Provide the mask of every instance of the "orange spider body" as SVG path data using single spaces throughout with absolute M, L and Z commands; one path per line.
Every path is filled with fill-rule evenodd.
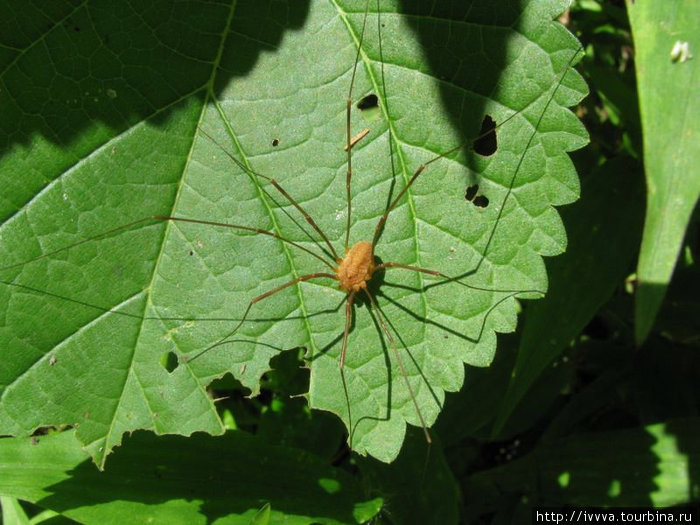
M 338 261 L 339 265 L 335 270 L 341 289 L 347 293 L 355 292 L 366 289 L 368 280 L 369 282 L 375 269 L 373 247 L 371 242 L 362 241 L 353 245 L 347 252 L 344 258 Z

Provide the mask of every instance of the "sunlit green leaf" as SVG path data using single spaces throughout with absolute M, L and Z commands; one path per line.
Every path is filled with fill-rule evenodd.
M 351 243 L 371 239 L 381 214 L 422 163 L 431 162 L 390 215 L 375 250 L 378 258 L 462 277 L 460 283 L 393 267 L 375 278 L 372 288 L 395 341 L 424 422 L 430 426 L 440 411 L 445 392 L 462 388 L 465 363 L 487 367 L 496 351 L 496 333 L 515 329 L 518 298 L 538 298 L 548 287 L 542 256 L 559 254 L 566 247 L 565 234 L 555 206 L 575 200 L 579 181 L 566 153 L 586 144 L 586 133 L 568 107 L 580 101 L 587 88 L 572 67 L 581 56 L 578 41 L 554 20 L 567 2 L 551 0 L 516 5 L 506 1 L 459 5 L 381 2 L 381 18 L 372 4 L 363 39 L 364 2 L 239 2 L 130 5 L 83 2 L 38 12 L 21 11 L 12 45 L 5 48 L 1 75 L 0 174 L 5 194 L 0 202 L 2 348 L 6 349 L 0 370 L 0 433 L 23 435 L 42 425 L 75 424 L 77 436 L 100 466 L 125 432 L 146 428 L 160 434 L 222 433 L 223 427 L 205 387 L 228 371 L 254 394 L 272 356 L 282 349 L 304 346 L 311 371 L 309 404 L 342 417 L 353 449 L 389 462 L 397 456 L 408 424 L 421 423 L 393 350 L 366 298 L 356 300 L 342 382 L 338 362 L 346 320 L 343 294 L 332 279 L 311 279 L 257 302 L 235 336 L 229 337 L 252 299 L 300 276 L 333 270 L 291 244 L 255 232 L 149 219 L 99 237 L 94 236 L 147 216 L 166 215 L 239 224 L 275 233 L 317 253 L 330 248 L 310 242 L 302 226 L 320 243 L 319 237 L 268 180 L 242 171 L 225 153 L 257 172 L 276 179 L 317 222 L 339 255 L 343 256 L 346 218 L 346 101 L 358 47 L 361 43 L 352 103 L 371 93 L 379 96 L 379 118 L 369 121 L 353 110 L 351 135 L 368 126 L 371 133 L 353 148 Z M 468 149 L 487 114 L 497 123 L 497 151 L 487 158 Z M 475 184 L 489 203 L 484 208 L 465 198 L 466 188 Z M 436 156 L 462 144 L 466 146 L 443 159 Z M 191 357 L 226 339 L 196 360 Z
M 700 126 L 696 117 L 699 111 L 698 60 L 693 60 L 677 49 L 687 49 L 697 32 L 697 21 L 700 16 L 700 5 L 696 2 L 670 2 L 657 5 L 642 2 L 630 5 L 629 15 L 634 37 L 636 54 L 635 58 L 644 140 L 644 157 L 647 186 L 647 213 L 637 273 L 639 286 L 636 298 L 635 333 L 637 343 L 641 344 L 649 334 L 671 278 L 682 244 L 686 228 L 700 195 Z

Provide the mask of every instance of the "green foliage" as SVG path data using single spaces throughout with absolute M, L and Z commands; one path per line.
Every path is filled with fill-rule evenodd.
M 208 523 L 226 516 L 231 523 L 262 523 L 268 513 L 270 522 L 305 523 L 320 521 L 327 523 L 362 523 L 376 515 L 381 506 L 381 499 L 364 497 L 360 484 L 350 474 L 329 465 L 319 457 L 296 449 L 269 445 L 243 432 L 232 433 L 216 438 L 199 434 L 190 438 L 170 436 L 160 438 L 141 432 L 130 437 L 111 460 L 108 474 L 98 471 L 90 462 L 72 430 L 38 438 L 0 440 L 0 492 L 16 494 L 20 498 L 57 511 L 78 522 L 89 523 L 105 520 L 112 522 Z
M 551 282 L 567 284 L 552 288 L 546 300 L 530 307 L 523 327 L 518 354 L 513 369 L 513 374 L 496 423 L 496 434 L 523 396 L 570 342 L 578 336 L 627 275 L 639 245 L 638 227 L 643 218 L 643 185 L 638 175 L 639 165 L 630 157 L 621 157 L 604 163 L 587 177 L 582 188 L 583 199 L 563 211 L 562 215 L 570 238 L 577 241 L 570 244 L 566 253 L 554 260 L 549 266 Z M 594 194 L 597 198 L 585 198 Z
M 492 361 L 496 346 L 495 333 L 515 330 L 517 296 L 537 298 L 547 289 L 542 256 L 563 252 L 566 237 L 553 205 L 575 200 L 579 184 L 566 152 L 584 145 L 587 136 L 568 108 L 582 98 L 586 87 L 571 66 L 580 57 L 578 41 L 552 19 L 557 3 L 492 13 L 487 10 L 443 13 L 455 19 L 470 17 L 441 53 L 443 64 L 416 43 L 418 37 L 436 43 L 452 22 L 430 18 L 420 5 L 403 7 L 409 14 L 374 14 L 363 38 L 365 11 L 314 4 L 298 32 L 280 17 L 280 34 L 257 34 L 265 8 L 241 5 L 231 12 L 205 13 L 193 23 L 193 33 L 219 32 L 228 37 L 176 53 L 167 26 L 161 28 L 160 58 L 133 56 L 140 68 L 172 76 L 172 88 L 137 115 L 126 132 L 112 122 L 107 143 L 86 123 L 93 149 L 86 161 L 55 169 L 51 181 L 7 221 L 2 237 L 8 252 L 4 292 L 8 306 L 8 341 L 13 357 L 0 410 L 0 431 L 17 436 L 46 425 L 77 424 L 76 434 L 100 466 L 125 432 L 146 428 L 159 434 L 222 433 L 223 427 L 205 387 L 228 372 L 254 395 L 272 357 L 284 349 L 304 346 L 309 370 L 308 405 L 337 414 L 345 422 L 352 450 L 388 461 L 397 458 L 407 425 L 433 424 L 447 392 L 461 388 L 463 363 L 484 367 Z M 381 260 L 431 269 L 461 279 L 451 281 L 404 269 L 387 270 L 376 278 L 377 311 L 363 295 L 356 301 L 343 377 L 338 362 L 346 320 L 343 293 L 332 279 L 318 278 L 279 290 L 248 310 L 249 302 L 304 275 L 332 272 L 345 237 L 345 95 L 351 83 L 357 99 L 369 93 L 381 94 L 381 119 L 374 119 L 369 136 L 354 149 L 351 242 L 372 238 L 385 208 L 424 163 L 426 168 L 389 216 L 375 249 Z M 132 107 L 140 94 L 112 78 L 86 89 L 79 103 L 93 105 L 96 119 L 108 120 L 121 103 Z M 114 39 L 116 13 L 104 13 L 84 26 L 78 6 L 69 40 L 79 46 L 90 36 L 101 40 L 100 53 L 117 52 L 125 43 Z M 478 136 L 484 112 L 497 122 L 497 152 L 486 157 L 457 146 Z M 315 219 L 330 245 L 313 232 L 320 245 L 309 242 L 291 204 L 272 187 L 271 176 Z M 205 224 L 142 219 L 156 214 L 243 225 L 254 231 Z M 474 182 L 493 204 L 485 208 L 464 200 L 466 187 Z M 134 26 L 131 41 L 155 44 L 148 24 Z M 13 79 L 26 59 L 19 54 L 6 75 Z M 354 110 L 350 129 L 362 129 L 364 117 Z M 480 78 L 453 71 L 454 67 L 484 72 Z M 45 312 L 42 330 L 36 331 L 36 311 Z M 318 260 L 300 248 L 331 253 Z M 467 41 L 472 49 L 464 59 L 456 53 Z M 13 175 L 16 152 L 8 157 L 8 176 Z M 450 110 L 462 106 L 458 129 Z M 47 130 L 40 144 L 55 148 Z M 394 351 L 405 354 L 405 374 Z M 383 334 L 384 317 L 395 342 Z M 240 71 L 243 57 L 257 60 Z M 58 60 L 54 76 L 67 75 Z M 357 71 L 354 50 L 362 39 Z M 182 79 L 173 71 L 187 69 L 192 73 Z M 71 105 L 53 92 L 52 102 Z M 268 53 L 260 40 L 276 45 Z
M 661 304 L 682 247 L 685 232 L 700 195 L 700 126 L 696 117 L 700 111 L 698 80 L 698 62 L 692 60 L 684 49 L 697 33 L 700 10 L 698 3 L 673 2 L 657 6 L 646 4 L 630 6 L 630 15 L 637 56 L 637 71 L 644 138 L 645 173 L 647 184 L 647 213 L 637 273 L 639 287 L 636 297 L 636 343 L 641 344 L 649 333 Z
M 538 497 L 549 505 L 610 506 L 644 507 L 649 506 L 667 507 L 689 502 L 688 488 L 693 485 L 699 473 L 697 468 L 700 423 L 696 418 L 637 428 L 577 435 L 570 438 L 544 442 L 520 459 L 470 477 L 464 495 L 475 503 L 469 512 L 478 515 L 486 510 L 503 512 L 503 493 L 529 493 L 537 485 Z
M 0 495 L 4 522 L 77 521 L 292 523 L 520 522 L 530 505 L 674 505 L 697 501 L 698 325 L 697 224 L 690 219 L 698 178 L 690 82 L 673 75 L 689 75 L 698 60 L 672 61 L 666 41 L 653 45 L 639 0 L 631 7 L 634 47 L 624 4 L 580 0 L 559 19 L 584 45 L 554 20 L 568 6 L 564 1 L 439 3 L 404 1 L 372 3 L 363 38 L 364 0 L 349 2 L 150 3 L 146 6 L 65 2 L 40 7 L 5 5 L 0 63 L 0 177 L 2 184 L 0 243 L 0 433 L 17 436 L 0 440 Z M 242 224 L 274 233 L 315 252 L 330 251 L 287 200 L 261 174 L 274 178 L 312 215 L 342 256 L 345 233 L 345 104 L 357 48 L 361 44 L 352 104 L 371 92 L 379 96 L 378 110 L 352 113 L 352 134 L 367 126 L 371 132 L 353 148 L 352 241 L 371 239 L 379 217 L 421 164 L 429 163 L 387 222 L 376 248 L 380 258 L 460 276 L 459 283 L 400 269 L 387 269 L 372 287 L 408 370 L 408 380 L 434 440 L 426 447 L 419 420 L 393 349 L 366 299 L 355 304 L 343 377 L 337 366 L 345 320 L 344 295 L 333 280 L 312 279 L 258 302 L 235 335 L 231 335 L 251 299 L 303 274 L 332 270 L 289 242 L 249 231 L 149 219 L 157 214 Z M 572 156 L 581 178 L 581 200 L 557 213 L 554 207 L 576 200 L 580 187 L 567 153 L 583 146 L 587 135 L 568 107 L 579 103 L 587 88 L 572 67 L 577 66 L 593 92 L 577 107 L 593 143 Z M 484 157 L 470 148 L 487 113 L 498 123 L 496 154 Z M 476 184 L 489 203 L 484 209 L 464 192 Z M 664 100 L 653 97 L 671 81 L 679 96 Z M 636 297 L 633 271 L 646 222 Z M 520 304 L 525 308 L 521 330 L 513 333 Z M 633 349 L 642 332 L 650 333 L 643 349 Z M 644 218 L 644 171 L 649 205 Z M 668 21 L 668 35 L 683 32 Z M 649 296 L 648 283 L 663 284 Z

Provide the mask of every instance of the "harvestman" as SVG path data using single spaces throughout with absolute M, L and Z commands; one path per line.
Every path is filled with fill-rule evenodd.
M 370 132 L 365 129 L 353 136 L 351 130 L 352 93 L 367 17 L 367 7 L 351 78 L 350 87 L 346 103 L 346 142 L 344 149 L 347 153 L 346 192 L 347 209 L 345 230 L 344 255 L 339 255 L 327 236 L 307 211 L 274 179 L 254 171 L 232 155 L 203 129 L 199 130 L 214 143 L 241 169 L 250 175 L 263 179 L 269 183 L 302 215 L 307 223 L 318 233 L 327 249 L 319 248 L 323 254 L 333 256 L 330 260 L 280 235 L 255 228 L 170 216 L 155 216 L 157 220 L 185 222 L 247 230 L 271 236 L 307 252 L 327 266 L 330 271 L 315 272 L 302 275 L 257 296 L 249 302 L 238 324 L 225 336 L 215 343 L 202 350 L 189 359 L 185 356 L 184 361 L 192 361 L 215 347 L 226 344 L 247 320 L 253 306 L 281 291 L 303 282 L 318 279 L 333 279 L 345 294 L 345 326 L 342 336 L 339 364 L 343 385 L 346 390 L 344 370 L 349 335 L 352 323 L 354 301 L 360 295 L 365 297 L 376 314 L 378 323 L 392 350 L 419 420 L 427 442 L 432 442 L 426 423 L 407 375 L 403 359 L 385 317 L 368 286 L 375 274 L 384 270 L 399 269 L 427 274 L 442 279 L 446 282 L 455 282 L 470 289 L 508 294 L 502 300 L 521 294 L 532 293 L 544 295 L 540 290 L 491 289 L 470 285 L 436 270 L 390 261 L 377 264 L 375 256 L 375 248 L 390 214 L 428 165 L 463 148 L 464 143 L 420 165 L 411 176 L 407 183 L 390 202 L 378 220 L 371 241 L 360 241 L 350 245 L 350 236 L 352 207 L 351 184 L 353 174 L 352 165 L 352 148 Z M 473 144 L 481 139 L 495 135 L 495 130 L 517 115 L 517 113 L 468 142 Z M 352 420 L 348 403 L 348 418 Z M 516 172 L 510 184 L 514 183 Z

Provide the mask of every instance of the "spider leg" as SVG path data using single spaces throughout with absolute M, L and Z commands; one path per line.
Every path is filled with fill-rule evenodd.
M 338 280 L 334 274 L 323 272 L 318 272 L 300 276 L 252 299 L 249 303 L 242 318 L 232 331 L 211 345 L 202 350 L 193 357 L 186 360 L 189 362 L 193 361 L 201 356 L 213 348 L 220 345 L 234 335 L 240 328 L 246 320 L 253 306 L 257 303 L 273 295 L 282 290 L 301 282 L 319 278 L 328 278 Z
M 365 289 L 365 292 L 373 308 L 377 314 L 380 326 L 386 337 L 392 349 L 414 406 L 425 436 L 427 444 L 431 444 L 432 440 L 429 433 L 424 419 L 412 387 L 408 379 L 406 369 L 403 362 L 394 339 L 385 321 L 384 316 L 369 290 Z
M 352 306 L 356 291 L 353 291 L 349 293 L 346 303 L 346 320 L 345 327 L 343 335 L 340 358 L 339 366 L 343 370 L 346 355 L 347 345 L 349 333 L 352 317 Z
M 445 280 L 457 283 L 468 288 L 476 290 L 503 293 L 509 293 L 513 294 L 524 293 L 538 293 L 543 295 L 546 293 L 540 290 L 526 290 L 504 289 L 494 289 L 472 285 L 462 282 L 459 278 L 450 276 L 438 271 L 420 267 L 394 262 L 389 262 L 378 265 L 374 271 L 383 269 L 396 268 L 424 273 L 445 279 Z

